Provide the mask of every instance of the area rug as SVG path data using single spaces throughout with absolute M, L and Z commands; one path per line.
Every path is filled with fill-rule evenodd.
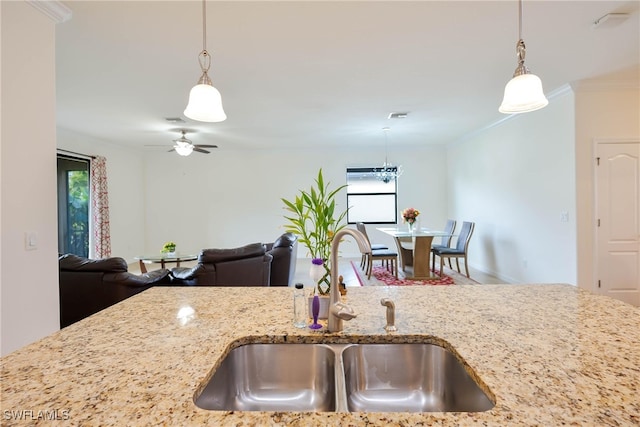
M 453 285 L 457 283 L 453 276 L 460 276 L 460 281 L 465 282 L 462 284 L 467 284 L 467 282 L 478 283 L 470 279 L 468 279 L 452 271 L 450 275 L 444 274 L 441 278 L 438 271 L 433 272 L 438 276 L 431 279 L 417 280 L 410 280 L 405 278 L 400 271 L 398 279 L 381 265 L 374 265 L 371 280 L 367 279 L 365 274 L 356 262 L 351 261 L 351 264 L 361 286 L 376 286 L 384 285 L 395 286 L 436 285 Z

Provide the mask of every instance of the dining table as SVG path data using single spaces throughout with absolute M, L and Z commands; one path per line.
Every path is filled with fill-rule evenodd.
M 406 280 L 416 280 L 429 279 L 439 276 L 431 270 L 431 246 L 434 237 L 448 237 L 450 234 L 444 231 L 418 227 L 411 229 L 407 227 L 395 226 L 397 227 L 380 227 L 376 229 L 393 237 L 397 247 L 399 256 L 399 265 L 405 273 Z M 407 266 L 412 270 L 407 273 Z
M 198 255 L 194 254 L 172 254 L 162 253 L 160 254 L 146 255 L 142 255 L 134 257 L 139 263 L 141 273 L 147 273 L 146 263 L 147 264 L 157 263 L 161 264 L 161 268 L 166 268 L 166 264 L 171 263 L 176 263 L 176 266 L 179 267 L 181 262 L 192 261 L 198 259 Z

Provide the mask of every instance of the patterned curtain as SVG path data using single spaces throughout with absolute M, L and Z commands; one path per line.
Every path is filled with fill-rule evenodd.
M 108 194 L 106 163 L 106 158 L 101 156 L 96 156 L 91 162 L 90 182 L 91 196 L 91 208 L 94 252 L 93 257 L 98 258 L 111 257 L 111 250 L 110 227 L 109 217 Z

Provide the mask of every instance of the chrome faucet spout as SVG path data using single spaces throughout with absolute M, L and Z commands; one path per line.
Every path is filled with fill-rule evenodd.
M 367 238 L 360 232 L 353 229 L 344 228 L 336 233 L 333 237 L 331 245 L 330 254 L 331 277 L 330 284 L 330 308 L 328 318 L 328 330 L 331 332 L 340 332 L 343 328 L 343 320 L 351 320 L 357 316 L 353 309 L 341 301 L 341 295 L 339 290 L 338 271 L 338 249 L 341 239 L 346 236 L 350 236 L 354 238 L 361 252 L 366 254 L 371 250 Z

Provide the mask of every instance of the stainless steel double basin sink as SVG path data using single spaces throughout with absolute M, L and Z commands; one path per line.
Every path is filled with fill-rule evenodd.
M 202 409 L 222 411 L 276 411 L 387 412 L 475 412 L 490 410 L 496 404 L 472 377 L 455 354 L 439 345 L 428 343 L 338 344 L 283 344 L 248 344 L 232 349 L 199 394 L 195 396 L 195 404 Z

